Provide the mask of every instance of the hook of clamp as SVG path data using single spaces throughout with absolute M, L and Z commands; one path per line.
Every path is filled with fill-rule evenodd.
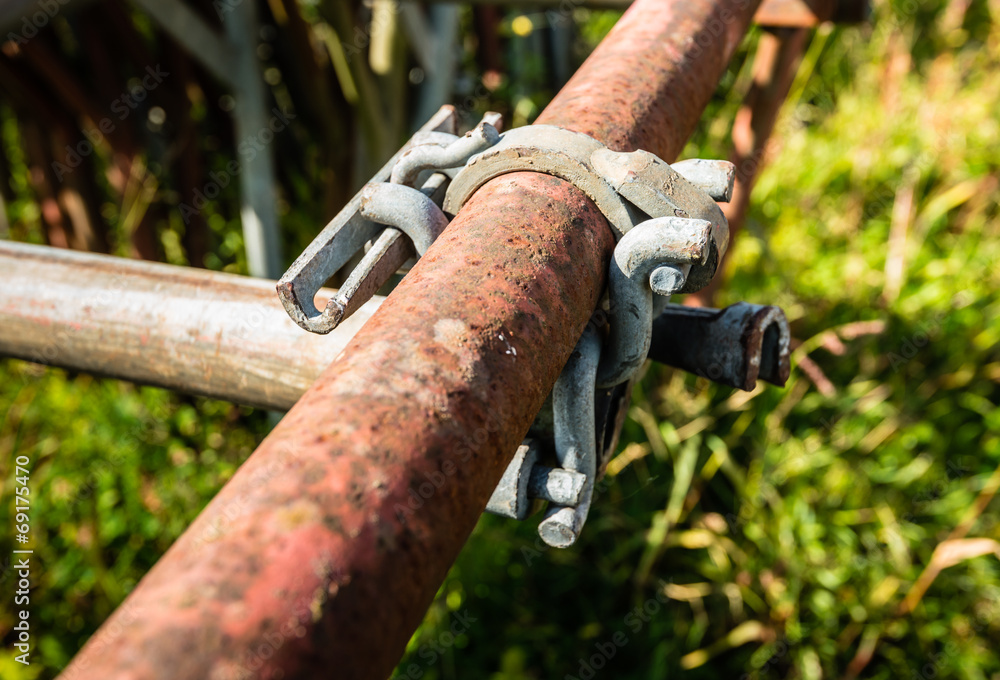
M 545 543 L 565 548 L 577 541 L 588 514 L 596 482 L 616 439 L 631 380 L 650 353 L 654 326 L 678 343 L 678 326 L 690 318 L 668 304 L 671 294 L 699 291 L 713 278 L 728 245 L 728 223 L 715 201 L 730 201 L 736 168 L 729 162 L 697 159 L 670 164 L 645 151 L 616 152 L 589 136 L 552 126 L 528 126 L 500 133 L 502 118 L 489 112 L 473 130 L 459 138 L 454 110 L 446 106 L 382 168 L 312 242 L 277 284 L 279 296 L 292 319 L 306 330 L 326 334 L 373 296 L 412 256 L 422 256 L 466 201 L 489 180 L 509 172 L 529 171 L 550 174 L 572 183 L 589 196 L 608 219 L 618 241 L 610 264 L 606 324 L 587 326 L 533 428 L 545 436 L 527 440 L 516 453 L 488 504 L 489 513 L 525 520 L 538 499 L 551 503 L 537 530 Z M 758 372 L 763 379 L 787 377 L 787 325 L 779 309 L 745 305 L 737 314 L 706 309 L 697 319 L 702 336 L 731 334 L 753 326 L 756 345 L 717 370 L 723 382 L 742 386 L 755 384 Z M 360 253 L 360 260 L 323 311 L 316 308 L 313 300 L 321 285 Z M 703 353 L 685 352 L 682 367 L 699 371 Z M 547 453 L 555 456 L 555 466 L 541 463 Z M 763 331 L 765 322 L 780 328 L 778 333 Z M 761 364 L 760 354 L 776 357 Z

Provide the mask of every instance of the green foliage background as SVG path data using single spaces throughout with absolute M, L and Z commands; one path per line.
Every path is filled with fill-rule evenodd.
M 583 678 L 1000 678 L 1000 500 L 1000 267 L 1000 2 L 964 2 L 875 2 L 871 26 L 823 28 L 814 37 L 783 114 L 719 303 L 745 300 L 784 306 L 797 342 L 789 385 L 743 394 L 660 366 L 649 367 L 635 394 L 621 445 L 580 543 L 568 551 L 545 550 L 531 521 L 519 525 L 487 516 L 482 519 L 395 673 L 397 677 Z M 30 669 L 13 662 L 11 646 L 0 652 L 0 676 L 14 680 L 53 677 L 229 477 L 269 429 L 266 413 L 7 360 L 0 363 L 0 527 L 12 525 L 13 459 L 31 457 L 32 535 L 38 578 L 32 596 L 37 648 Z M 749 62 L 739 58 L 723 82 L 686 156 L 724 156 L 735 109 L 749 84 Z M 520 86 L 500 89 L 510 108 L 530 121 L 550 95 L 526 66 Z M 37 215 L 22 180 L 11 177 L 23 199 L 9 206 L 16 237 L 37 241 Z M 613 25 L 614 13 L 578 11 L 583 51 Z M 11 530 L 0 531 L 0 576 L 5 604 L 12 595 Z M 905 229 L 903 277 L 886 276 L 888 240 Z M 216 223 L 232 253 L 240 251 L 237 224 Z M 9 114 L 3 121 L 4 149 L 17 160 Z M 0 634 L 9 644 L 13 617 L 0 607 Z M 468 622 L 457 639 L 448 629 L 456 620 Z

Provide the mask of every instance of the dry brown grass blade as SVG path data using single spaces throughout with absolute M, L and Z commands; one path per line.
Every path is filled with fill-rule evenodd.
M 937 576 L 945 569 L 970 559 L 990 554 L 996 554 L 1000 559 L 1000 543 L 992 539 L 982 538 L 946 539 L 936 547 L 929 564 L 925 568 L 904 599 L 899 610 L 900 616 L 913 611 Z
M 852 680 L 858 677 L 865 667 L 869 664 L 873 657 L 881 636 L 881 632 L 878 626 L 868 626 L 865 629 L 857 651 L 841 680 Z
M 766 642 L 772 640 L 776 637 L 774 630 L 755 620 L 743 622 L 730 631 L 726 636 L 705 648 L 694 651 L 681 658 L 680 665 L 687 671 L 703 665 L 716 655 L 751 642 Z
M 930 586 L 942 570 L 966 560 L 993 553 L 1000 557 L 1000 544 L 992 539 L 981 538 L 969 539 L 964 538 L 977 519 L 1000 489 L 1000 467 L 997 467 L 980 492 L 975 502 L 966 513 L 962 520 L 953 530 L 947 539 L 936 547 L 930 561 L 908 592 L 899 608 L 898 615 L 904 615 L 914 610 Z
M 836 389 L 833 384 L 818 365 L 812 359 L 805 355 L 798 358 L 797 366 L 809 379 L 823 396 L 828 397 L 833 397 L 836 393 Z

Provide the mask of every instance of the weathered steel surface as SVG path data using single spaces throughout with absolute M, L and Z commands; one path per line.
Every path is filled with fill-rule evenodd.
M 585 486 L 591 482 L 584 474 L 560 467 L 552 468 L 538 462 L 539 448 L 536 440 L 528 439 L 518 448 L 486 506 L 486 512 L 516 520 L 525 520 L 535 508 L 535 500 L 539 499 L 560 505 L 575 506 L 580 502 Z
M 741 302 L 720 310 L 716 309 L 670 305 L 654 320 L 649 358 L 746 391 L 753 391 L 759 379 L 784 387 L 790 372 L 790 337 L 787 319 L 779 307 L 755 305 Z
M 0 241 L 0 355 L 283 411 L 291 407 L 375 311 L 383 298 L 377 298 L 326 338 L 302 332 L 288 316 L 274 294 L 274 281 L 24 244 Z M 324 298 L 336 292 L 323 290 Z
M 869 13 L 869 0 L 840 0 L 834 3 L 827 0 L 763 0 L 754 17 L 754 23 L 764 26 L 801 27 L 813 27 L 825 21 L 832 21 L 838 23 L 855 23 L 865 21 Z M 623 10 L 631 4 L 633 0 L 464 0 L 473 5 L 502 5 L 507 8 L 521 6 L 532 8 L 538 7 L 563 9 L 567 7 L 607 8 Z M 454 2 L 457 0 L 431 0 L 431 2 Z
M 616 191 L 651 218 L 669 217 L 688 218 L 709 221 L 711 228 L 708 244 L 709 249 L 704 260 L 693 267 L 683 289 L 676 292 L 687 293 L 699 290 L 710 282 L 715 273 L 719 261 L 726 251 L 729 243 L 729 229 L 722 210 L 708 194 L 684 179 L 682 175 L 655 155 L 643 150 L 622 153 L 605 150 L 594 154 L 592 161 Z M 716 161 L 716 167 L 721 170 L 730 164 Z
M 394 184 L 413 185 L 421 172 L 428 169 L 443 170 L 462 167 L 470 157 L 497 143 L 500 133 L 490 120 L 483 120 L 476 127 L 446 146 L 427 144 L 414 146 L 402 153 L 393 167 L 389 181 Z M 497 113 L 486 114 L 493 120 L 503 120 Z
M 680 161 L 671 165 L 672 169 L 678 173 L 697 188 L 707 193 L 714 201 L 727 202 L 731 200 L 735 182 L 736 174 L 735 166 L 727 161 L 712 159 L 699 159 L 695 158 Z
M 423 255 L 448 224 L 448 219 L 434 201 L 421 191 L 401 184 L 378 183 L 369 183 L 362 189 L 360 212 L 362 216 L 378 224 L 390 226 L 402 232 L 411 240 L 418 255 Z
M 330 221 L 279 280 L 277 288 L 278 295 L 291 318 L 304 329 L 321 334 L 328 333 L 352 313 L 380 287 L 413 255 L 413 246 L 396 230 L 389 231 L 360 215 L 361 197 L 360 192 Z M 395 161 L 413 145 L 431 143 L 451 144 L 455 139 L 457 117 L 452 106 L 444 106 L 371 178 L 374 183 L 388 181 Z M 336 297 L 327 301 L 322 312 L 316 307 L 314 296 L 322 285 L 341 268 L 371 240 L 377 241 L 362 261 L 363 266 L 352 272 Z
M 630 380 L 645 360 L 650 346 L 651 326 L 657 305 L 651 283 L 652 275 L 668 267 L 673 268 L 675 289 L 663 290 L 665 301 L 682 287 L 692 268 L 692 264 L 706 261 L 710 249 L 712 224 L 704 220 L 674 217 L 660 217 L 640 224 L 622 238 L 616 247 L 609 274 L 610 330 L 597 374 L 597 386 L 606 389 Z M 657 281 L 657 287 L 664 283 L 662 279 Z
M 705 108 L 725 67 L 743 36 L 759 2 L 748 0 L 717 2 L 690 0 L 659 1 L 639 0 L 623 16 L 609 34 L 535 122 L 565 127 L 593 136 L 615 151 L 646 150 L 669 162 L 676 158 Z
M 330 674 L 347 678 L 384 678 L 390 673 L 585 327 L 603 289 L 614 240 L 608 224 L 585 195 L 564 180 L 537 173 L 511 173 L 487 183 L 473 197 L 343 353 L 316 382 L 68 668 L 65 677 L 122 678 L 308 678 Z M 675 154 L 691 132 L 754 8 L 736 1 L 638 0 L 574 83 L 546 109 L 546 121 L 585 131 L 622 148 L 629 142 L 665 157 Z M 722 35 L 708 28 L 724 11 L 733 18 Z M 617 118 L 616 124 L 590 124 L 601 113 Z
M 634 210 L 595 169 L 591 161 L 592 154 L 606 149 L 598 140 L 565 129 L 549 126 L 531 125 L 506 132 L 497 144 L 470 159 L 468 163 L 456 176 L 449 187 L 442 207 L 447 214 L 456 214 L 470 197 L 487 182 L 508 173 L 522 171 L 541 172 L 569 181 L 590 198 L 603 213 L 614 230 L 621 236 L 631 228 L 638 218 Z
M 562 468 L 584 474 L 587 480 L 580 501 L 572 506 L 551 504 L 538 527 L 538 535 L 549 545 L 562 548 L 569 547 L 578 539 L 589 513 L 597 471 L 597 460 L 595 428 L 595 381 L 601 354 L 601 339 L 595 328 L 587 327 L 554 387 L 552 397 L 555 453 Z
M 344 352 L 282 421 L 66 671 L 66 677 L 133 678 L 235 678 L 253 671 L 257 677 L 311 678 L 321 669 L 336 669 L 337 677 L 386 677 L 398 659 L 575 344 L 600 294 L 613 239 L 604 219 L 569 184 L 541 174 L 512 174 L 482 189 L 442 235 Z

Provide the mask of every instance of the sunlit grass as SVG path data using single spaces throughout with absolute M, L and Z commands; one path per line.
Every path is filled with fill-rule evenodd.
M 537 538 L 534 525 L 484 517 L 412 642 L 397 674 L 416 668 L 422 678 L 964 678 L 996 678 L 1000 672 L 1000 568 L 993 550 L 1000 537 L 995 495 L 1000 477 L 1000 215 L 1000 5 L 995 1 L 875 3 L 873 25 L 819 31 L 777 128 L 769 165 L 758 181 L 747 227 L 737 241 L 721 305 L 741 299 L 784 306 L 797 344 L 790 384 L 742 393 L 655 365 L 636 388 L 621 445 L 579 545 L 566 551 L 547 549 Z M 25 670 L 0 651 L 0 676 L 13 679 L 52 678 L 235 470 L 268 428 L 264 413 L 9 361 L 0 365 L 0 469 L 5 499 L 12 484 L 7 462 L 28 451 L 33 459 L 33 529 L 43 576 L 33 602 L 41 635 L 35 665 Z M 734 65 L 686 155 L 724 156 L 733 113 L 747 84 L 747 68 Z M 208 223 L 221 246 L 209 265 L 240 267 L 242 246 L 237 223 L 214 214 Z M 15 239 L 40 241 L 37 207 L 23 196 L 28 186 L 17 176 L 19 200 L 10 206 Z M 612 25 L 612 13 L 578 11 L 584 44 L 592 47 Z M 525 122 L 544 105 L 544 95 L 508 86 L 513 108 Z M 311 220 L 293 208 L 286 221 L 304 243 Z M 16 131 L 5 117 L 2 140 L 17 167 Z M 459 617 L 473 621 L 458 637 L 442 637 Z M 0 533 L 0 555 L 10 554 L 9 533 Z M 8 609 L 0 609 L 0 632 L 12 624 Z M 10 504 L 2 504 L 0 524 L 9 525 Z

